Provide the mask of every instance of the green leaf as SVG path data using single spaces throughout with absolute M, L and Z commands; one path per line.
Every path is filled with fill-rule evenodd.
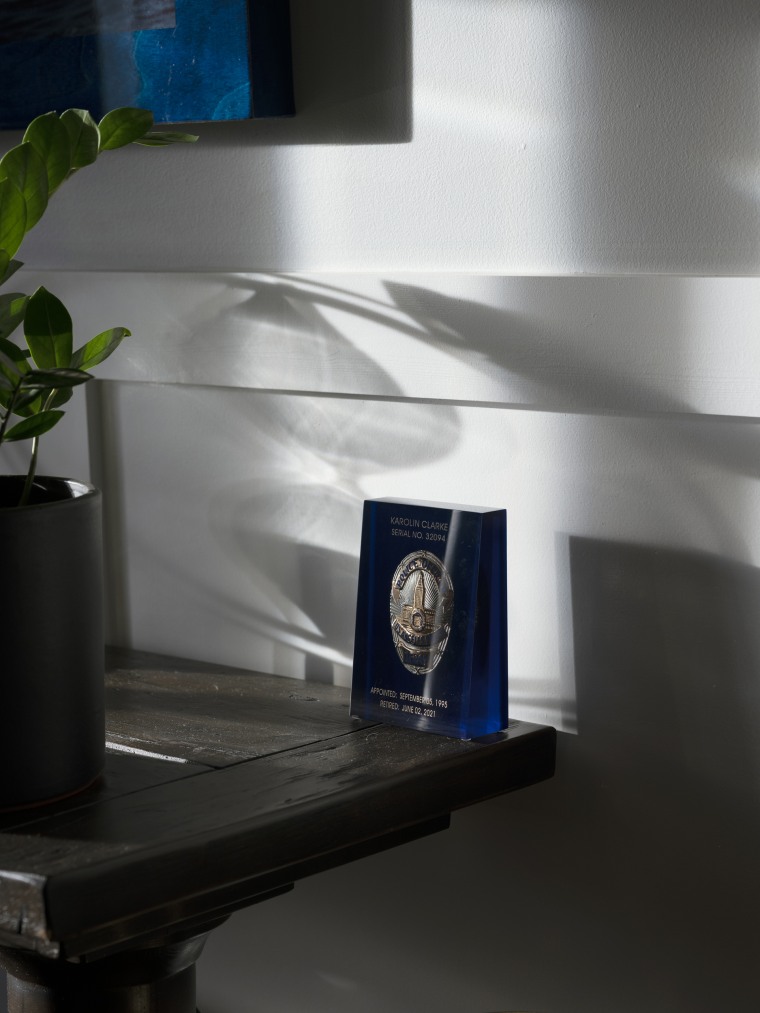
M 140 138 L 136 139 L 134 143 L 147 146 L 165 146 L 176 143 L 194 143 L 199 139 L 197 135 L 175 132 L 149 132 Z
M 3 342 L 0 352 L 0 406 L 7 409 L 12 399 L 11 394 L 19 387 L 22 376 L 29 369 L 24 361 L 19 362 L 16 358 L 15 349 L 11 342 Z M 11 347 L 6 349 L 6 345 Z
M 10 342 L 3 341 L 0 345 L 0 375 L 4 375 L 14 386 L 18 385 L 20 378 L 26 370 L 21 367 L 15 353 L 15 346 Z
M 13 364 L 13 368 L 14 372 L 20 374 L 28 371 L 28 367 L 24 366 L 30 353 L 26 350 L 21 348 L 11 341 L 4 338 L 0 338 L 0 355 L 10 360 Z
M 45 163 L 34 147 L 29 142 L 25 141 L 7 152 L 0 160 L 0 176 L 4 176 L 12 180 L 26 201 L 26 231 L 30 230 L 41 218 L 47 206 L 48 198 L 48 177 Z
M 22 262 L 10 258 L 5 250 L 0 249 L 0 284 L 6 283 L 19 268 L 23 266 Z
M 102 362 L 112 354 L 121 342 L 124 337 L 131 336 L 131 332 L 123 327 L 116 327 L 105 331 L 93 338 L 82 347 L 75 351 L 71 359 L 71 366 L 83 370 L 88 370 Z
M 73 387 L 93 379 L 92 375 L 79 369 L 57 368 L 42 370 L 31 370 L 23 375 L 21 382 L 21 387 L 26 388 L 49 389 L 55 389 L 63 387 Z
M 71 387 L 61 387 L 56 390 L 51 401 L 48 394 L 46 403 L 49 408 L 58 408 L 67 403 L 71 398 L 73 393 Z
M 68 368 L 71 364 L 73 339 L 71 318 L 66 308 L 60 300 L 41 285 L 29 299 L 24 320 L 25 337 L 35 362 L 42 370 L 62 366 Z
M 69 139 L 71 152 L 71 168 L 80 168 L 95 162 L 99 151 L 100 136 L 98 127 L 88 111 L 79 109 L 69 109 L 62 113 L 60 118 L 67 131 Z
M 12 442 L 39 436 L 49 431 L 63 416 L 65 412 L 58 410 L 47 410 L 34 415 L 18 423 L 5 433 L 5 441 Z
M 42 411 L 43 405 L 43 401 L 42 396 L 38 390 L 33 389 L 16 396 L 13 407 L 13 413 L 25 417 L 37 414 Z M 48 407 L 60 407 L 56 404 L 52 404 Z M 54 397 L 54 401 L 58 399 Z
M 7 293 L 0 296 L 0 341 L 7 339 L 23 320 L 28 300 L 27 296 L 21 293 Z
M 24 141 L 28 141 L 33 146 L 44 162 L 48 177 L 49 192 L 51 195 L 66 178 L 71 168 L 71 144 L 67 128 L 55 112 L 49 112 L 34 119 L 27 128 L 24 135 Z
M 10 179 L 6 178 L 0 180 L 0 248 L 11 257 L 17 252 L 26 232 L 26 202 L 20 191 Z
M 11 342 L 4 342 L 0 348 L 0 375 L 2 375 L 12 383 L 14 387 L 18 385 L 20 379 L 23 374 L 28 371 L 23 361 L 16 358 L 15 352 Z M 12 346 L 9 350 L 5 347 L 8 345 Z
M 149 131 L 153 124 L 153 114 L 149 110 L 127 107 L 113 109 L 103 117 L 99 123 L 100 137 L 100 150 L 111 150 L 122 147 L 139 139 Z

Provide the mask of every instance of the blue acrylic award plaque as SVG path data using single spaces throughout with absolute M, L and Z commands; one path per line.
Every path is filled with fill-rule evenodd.
M 480 737 L 503 729 L 507 724 L 507 659 L 506 510 L 380 499 L 364 502 L 351 703 L 351 714 L 364 719 L 396 724 L 464 739 Z

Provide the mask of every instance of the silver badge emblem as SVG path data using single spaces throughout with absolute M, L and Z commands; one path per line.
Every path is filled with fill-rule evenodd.
M 419 551 L 408 555 L 399 563 L 392 580 L 390 600 L 390 617 L 393 640 L 398 655 L 405 668 L 414 674 L 425 674 L 432 671 L 440 661 L 446 648 L 451 628 L 454 594 L 451 578 L 442 561 L 431 552 Z

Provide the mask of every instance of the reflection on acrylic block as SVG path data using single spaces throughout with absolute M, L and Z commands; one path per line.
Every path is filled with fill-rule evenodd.
M 461 738 L 480 737 L 503 729 L 507 724 L 506 510 L 401 501 L 373 500 L 364 503 L 351 704 L 351 715 Z

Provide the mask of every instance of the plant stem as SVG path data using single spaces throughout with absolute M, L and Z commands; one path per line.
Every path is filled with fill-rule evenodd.
M 32 452 L 29 466 L 23 490 L 18 506 L 21 507 L 27 505 L 30 495 L 36 471 L 39 443 L 39 437 L 34 436 L 32 442 Z
M 36 472 L 39 447 L 39 437 L 35 436 L 32 440 L 32 452 L 25 482 L 21 497 L 18 505 L 21 507 L 26 506 L 29 500 Z M 54 389 L 50 393 L 43 406 L 43 411 L 47 410 L 52 402 L 58 389 Z

